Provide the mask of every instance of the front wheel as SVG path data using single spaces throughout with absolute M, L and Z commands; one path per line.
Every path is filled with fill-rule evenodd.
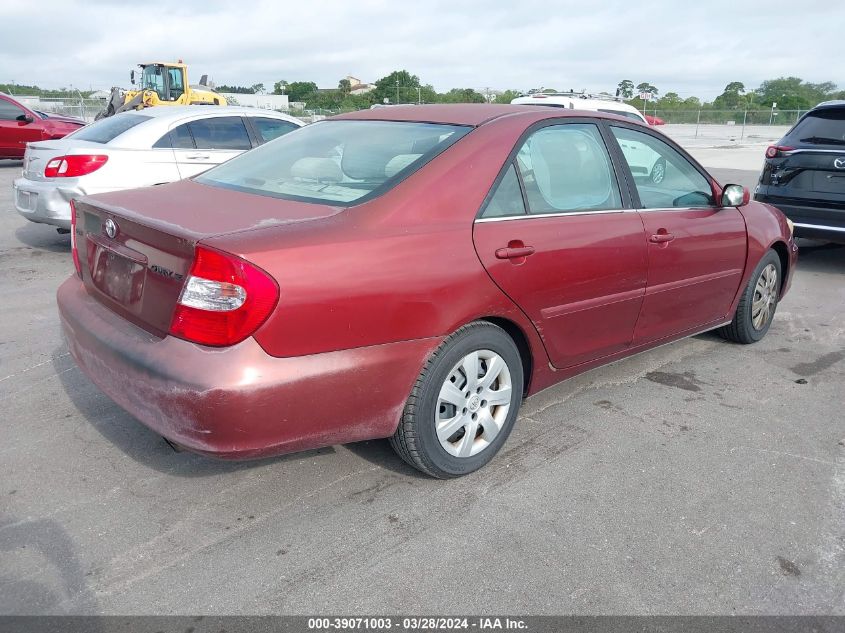
M 774 317 L 780 293 L 782 274 L 780 257 L 773 250 L 769 250 L 760 261 L 752 274 L 739 302 L 733 321 L 719 331 L 724 338 L 738 343 L 749 344 L 761 340 L 767 332 Z
M 410 394 L 397 430 L 390 440 L 395 451 L 410 465 L 434 477 L 451 478 L 471 473 L 489 462 L 505 442 L 515 422 L 523 394 L 523 368 L 518 349 L 506 332 L 492 323 L 478 321 L 464 326 L 445 340 L 426 363 Z

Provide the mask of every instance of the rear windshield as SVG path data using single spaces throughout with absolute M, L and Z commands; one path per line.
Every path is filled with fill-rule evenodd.
M 798 122 L 788 136 L 793 141 L 815 144 L 845 145 L 845 108 L 829 108 L 810 113 L 805 118 Z
M 609 109 L 605 109 L 599 108 L 598 111 L 600 112 L 612 114 L 632 119 L 638 122 L 643 123 L 645 119 L 640 115 L 632 112 L 621 110 Z
M 197 182 L 273 197 L 346 206 L 380 195 L 470 131 L 471 127 L 411 122 L 338 120 L 318 122 L 295 131 L 229 161 L 198 176 Z
M 81 140 L 104 144 L 110 142 L 121 134 L 147 120 L 151 117 L 129 113 L 122 113 L 97 121 L 80 129 L 67 136 L 77 140 Z

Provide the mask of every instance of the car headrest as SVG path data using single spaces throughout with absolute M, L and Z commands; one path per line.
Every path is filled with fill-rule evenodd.
M 384 180 L 386 166 L 396 155 L 396 149 L 377 145 L 365 139 L 360 140 L 346 142 L 342 155 L 341 168 L 343 173 L 350 178 L 357 180 Z
M 422 156 L 422 154 L 400 154 L 391 158 L 385 167 L 384 172 L 384 176 L 390 178 Z

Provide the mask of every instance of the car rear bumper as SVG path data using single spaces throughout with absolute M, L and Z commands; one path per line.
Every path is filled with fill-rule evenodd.
M 173 337 L 158 338 L 111 312 L 87 293 L 79 278 L 72 276 L 59 287 L 57 298 L 62 326 L 69 350 L 79 366 L 104 393 L 137 419 L 172 442 L 192 451 L 229 459 L 246 459 L 368 439 L 387 437 L 394 433 L 406 400 L 424 362 L 442 339 L 423 339 L 285 359 L 269 356 L 252 337 L 230 348 L 207 348 Z
M 845 242 L 845 199 L 840 203 L 828 203 L 821 201 L 802 201 L 795 199 L 767 195 L 764 193 L 756 193 L 755 199 L 775 206 L 785 214 L 795 224 L 795 237 L 826 239 L 833 241 Z
M 76 185 L 60 186 L 53 182 L 42 182 L 30 180 L 26 178 L 19 178 L 14 181 L 15 207 L 19 214 L 33 222 L 49 224 L 69 230 L 71 221 L 70 199 L 82 197 L 86 193 Z

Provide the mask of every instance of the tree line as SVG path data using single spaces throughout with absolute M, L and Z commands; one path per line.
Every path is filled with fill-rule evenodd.
M 376 81 L 374 90 L 364 94 L 351 94 L 352 87 L 347 79 L 341 79 L 335 89 L 320 89 L 314 81 L 276 81 L 270 91 L 261 82 L 250 86 L 220 85 L 215 88 L 220 92 L 240 94 L 286 94 L 291 102 L 302 102 L 309 109 L 350 110 L 367 108 L 374 104 L 391 103 L 507 103 L 524 92 L 515 89 L 481 92 L 471 88 L 455 88 L 443 93 L 437 92 L 431 84 L 423 84 L 418 76 L 404 70 L 396 70 Z M 748 89 L 742 81 L 732 81 L 726 85 L 724 91 L 711 102 L 704 102 L 695 96 L 682 98 L 675 92 L 667 92 L 661 96 L 657 87 L 648 82 L 635 83 L 627 78 L 619 82 L 615 93 L 636 108 L 652 110 L 696 110 L 700 109 L 723 110 L 770 109 L 775 102 L 778 110 L 806 110 L 825 100 L 845 99 L 845 90 L 839 90 L 834 82 L 810 83 L 796 77 L 781 77 L 762 82 L 758 88 Z M 21 84 L 0 84 L 0 92 L 12 94 L 62 98 L 89 96 L 91 92 L 66 89 L 47 89 Z M 535 88 L 526 93 L 546 92 L 558 92 L 553 88 Z M 644 92 L 650 95 L 650 100 L 642 100 L 639 95 Z
M 756 88 L 748 90 L 743 82 L 733 81 L 726 85 L 724 91 L 711 102 L 703 102 L 696 97 L 681 98 L 676 92 L 669 92 L 658 98 L 659 90 L 649 82 L 643 82 L 635 86 L 631 80 L 622 80 L 617 87 L 617 94 L 635 107 L 662 110 L 700 109 L 723 110 L 765 110 L 775 108 L 779 110 L 808 110 L 824 100 L 845 99 L 845 91 L 839 90 L 834 82 L 810 83 L 796 77 L 782 77 L 764 81 Z M 645 91 L 652 97 L 648 100 L 642 100 L 639 95 Z

